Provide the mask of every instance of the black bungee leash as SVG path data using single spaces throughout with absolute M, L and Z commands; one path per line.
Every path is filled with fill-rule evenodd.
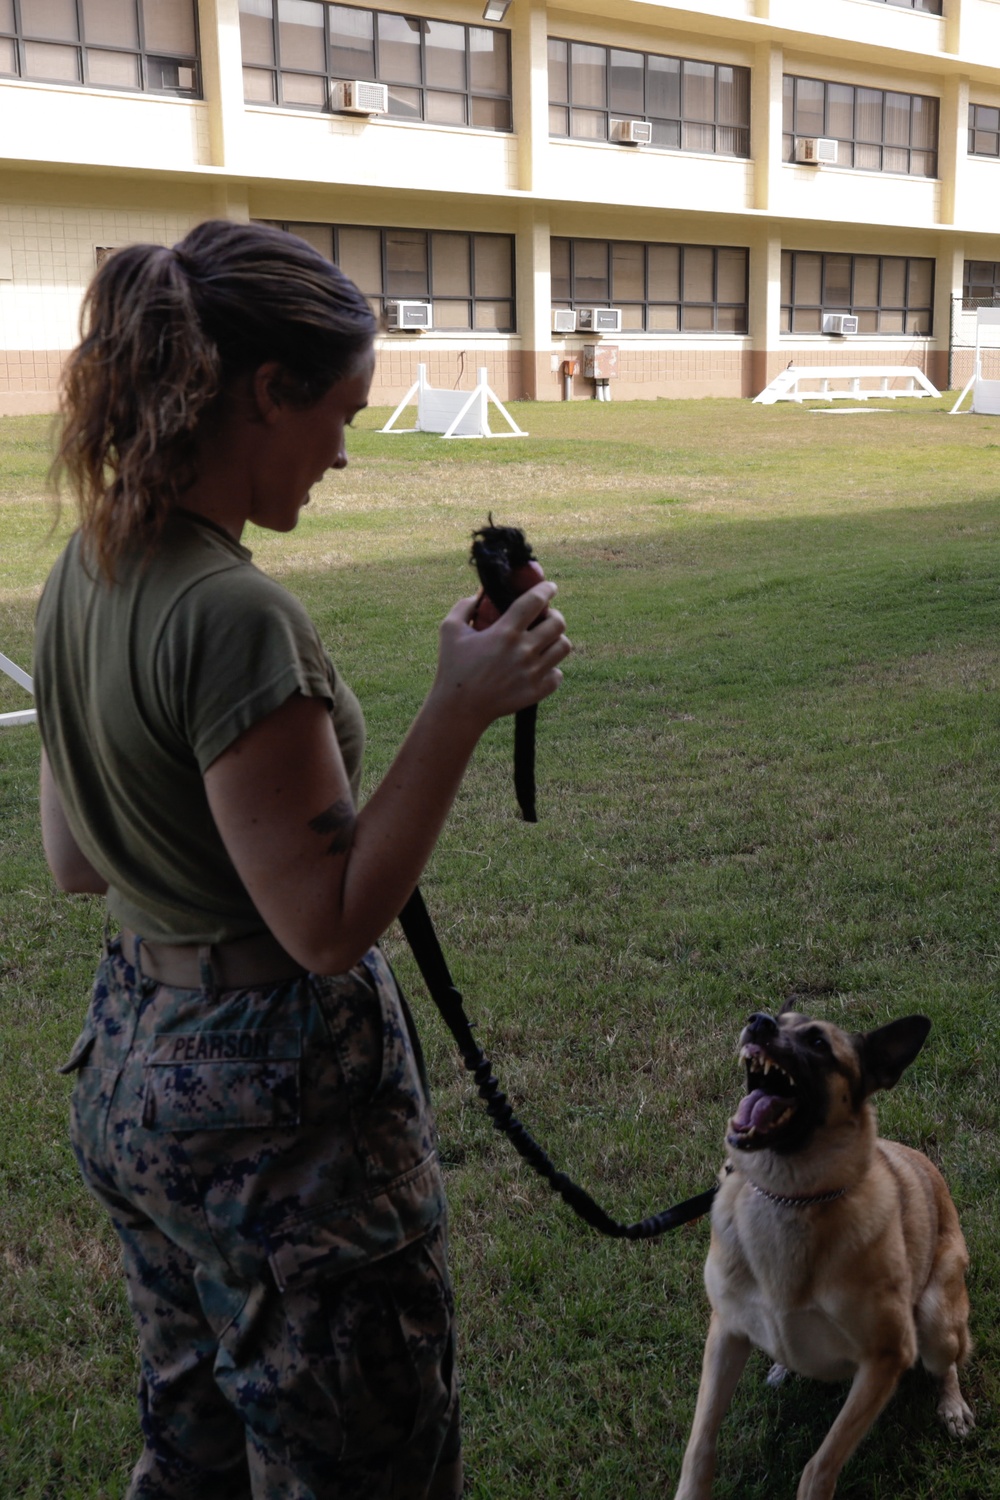
M 507 1137 L 520 1155 L 585 1223 L 605 1236 L 632 1240 L 651 1239 L 700 1217 L 709 1210 L 719 1185 L 633 1224 L 615 1221 L 586 1191 L 558 1169 L 516 1116 L 492 1069 L 491 1062 L 476 1042 L 461 994 L 454 983 L 421 892 L 416 888 L 399 914 L 399 921 L 429 992 L 457 1044 L 466 1069 L 472 1074 L 493 1126 Z M 490 525 L 475 534 L 471 556 L 480 574 L 485 599 L 491 602 L 495 613 L 476 606 L 484 627 L 500 616 L 519 593 L 544 577 L 520 529 L 494 527 L 490 516 Z M 515 792 L 525 821 L 536 822 L 534 773 L 536 710 L 534 706 L 515 715 Z

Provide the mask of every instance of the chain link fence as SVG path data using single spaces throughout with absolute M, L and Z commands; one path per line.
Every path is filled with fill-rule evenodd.
M 956 295 L 952 297 L 948 373 L 948 390 L 961 389 L 973 374 L 976 344 L 977 312 L 982 308 L 1000 308 L 1000 297 L 964 297 Z M 987 380 L 1000 380 L 1000 326 L 987 326 L 980 331 L 981 376 Z

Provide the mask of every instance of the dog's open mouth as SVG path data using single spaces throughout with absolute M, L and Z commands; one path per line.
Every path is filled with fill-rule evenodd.
M 799 1100 L 795 1081 L 789 1072 L 771 1057 L 762 1045 L 747 1042 L 741 1050 L 741 1059 L 747 1067 L 747 1092 L 730 1121 L 728 1139 L 730 1144 L 740 1149 L 751 1150 L 770 1145 L 781 1136 L 794 1119 L 799 1109 Z

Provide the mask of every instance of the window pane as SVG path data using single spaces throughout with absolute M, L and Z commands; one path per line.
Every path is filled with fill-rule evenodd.
M 747 295 L 747 252 L 739 248 L 720 248 L 717 253 L 717 296 L 719 302 L 744 303 Z
M 692 124 L 684 121 L 681 128 L 681 138 L 683 149 L 693 151 L 713 152 L 715 144 L 715 131 L 713 126 L 705 124 Z
M 568 46 L 566 42 L 549 37 L 548 42 L 548 88 L 550 100 L 559 103 L 568 103 Z
M 388 89 L 389 108 L 388 113 L 392 116 L 402 118 L 421 119 L 421 96 L 419 91 L 390 85 Z
M 682 115 L 687 120 L 706 121 L 710 122 L 715 120 L 715 65 L 694 62 L 685 60 L 682 66 Z
M 747 333 L 747 314 L 744 306 L 719 306 L 716 313 L 716 331 L 737 334 Z
M 855 133 L 857 140 L 870 143 L 880 143 L 883 138 L 882 112 L 883 102 L 882 91 L 863 88 L 857 88 L 856 93 L 856 124 Z
M 810 137 L 824 135 L 824 102 L 825 92 L 823 83 L 817 80 L 798 78 L 795 82 L 795 96 L 794 131 L 796 135 Z
M 890 311 L 882 311 L 879 316 L 879 333 L 902 333 L 904 329 L 904 314 L 900 311 Z
M 138 48 L 138 29 L 136 12 L 133 3 L 123 4 L 123 0 L 82 0 L 84 35 L 87 42 L 93 44 L 107 44 L 124 48 Z
M 469 85 L 471 89 L 495 93 L 508 94 L 510 88 L 509 65 L 509 40 L 506 32 L 480 27 L 469 27 L 470 78 Z
M 442 297 L 471 297 L 470 248 L 469 236 L 465 234 L 449 233 L 432 233 L 431 238 L 431 271 L 432 277 L 431 292 L 435 301 Z
M 510 100 L 478 97 L 472 97 L 470 124 L 478 128 L 509 132 L 512 128 Z
M 640 303 L 633 305 L 626 304 L 621 307 L 622 321 L 622 329 L 630 331 L 644 331 L 644 306 Z
M 1000 131 L 1000 109 L 992 107 L 980 106 L 970 106 L 975 112 L 975 118 L 974 122 L 977 128 L 993 132 Z M 917 138 L 917 117 L 924 113 L 923 107 L 927 101 L 917 98 L 914 102 L 914 143 L 923 145 L 929 143 Z
M 474 326 L 481 330 L 508 331 L 513 330 L 513 304 L 508 301 L 477 301 L 474 305 Z
M 911 308 L 930 307 L 932 294 L 932 276 L 933 264 L 929 259 L 909 260 L 908 267 L 908 304 Z
M 300 105 L 306 107 L 325 109 L 327 102 L 327 85 L 324 77 L 282 72 L 281 77 L 282 103 L 291 106 Z
M 275 103 L 275 83 L 273 74 L 259 70 L 244 67 L 243 71 L 244 91 L 245 101 L 253 103 Z
M 679 312 L 677 306 L 659 306 L 651 305 L 648 310 L 648 321 L 647 326 L 650 331 L 676 331 L 679 326 Z
M 680 295 L 679 268 L 680 248 L 673 245 L 654 245 L 648 247 L 647 261 L 648 271 L 648 295 L 650 300 L 677 301 Z M 669 326 L 657 323 L 657 327 Z
M 647 111 L 650 115 L 677 120 L 680 116 L 680 60 L 673 58 L 650 56 L 647 60 Z
M 386 295 L 395 298 L 409 298 L 426 299 L 429 294 L 427 256 L 427 234 L 422 231 L 402 231 L 392 230 L 385 233 L 386 265 Z
M 326 67 L 323 6 L 315 0 L 278 0 L 279 46 L 282 67 L 324 71 Z
M 712 302 L 714 293 L 714 256 L 712 250 L 706 247 L 689 247 L 684 248 L 683 261 L 683 282 L 682 301 L 687 302 Z M 685 327 L 689 326 L 685 317 Z
M 854 132 L 854 89 L 850 86 L 830 83 L 827 87 L 827 99 L 826 130 L 832 138 L 852 140 Z
M 610 108 L 628 117 L 642 117 L 644 112 L 643 54 L 636 52 L 612 49 L 610 53 Z
M 425 95 L 425 118 L 428 122 L 461 126 L 466 124 L 466 98 L 464 94 L 445 93 L 428 90 Z
M 858 333 L 873 334 L 878 332 L 879 313 L 875 310 L 869 311 L 861 310 L 856 313 L 858 320 Z
M 14 22 L 14 11 L 13 0 L 0 0 L 0 32 L 4 32 L 13 33 L 15 29 Z
M 570 113 L 570 133 L 573 138 L 582 139 L 607 139 L 607 123 L 606 116 L 601 113 L 573 109 Z
M 606 107 L 607 97 L 606 74 L 606 48 L 575 43 L 570 47 L 570 66 L 573 104 L 578 107 Z
M 796 81 L 792 76 L 785 74 L 783 78 L 783 121 L 782 128 L 784 133 L 791 134 L 795 131 L 794 114 L 795 85 Z
M 807 308 L 803 309 L 797 307 L 793 310 L 792 323 L 792 332 L 797 333 L 819 333 L 821 328 L 821 313 L 819 309 Z
M 883 152 L 882 163 L 882 171 L 903 174 L 908 173 L 910 162 L 910 151 L 887 146 Z
M 124 52 L 106 52 L 88 48 L 86 55 L 87 81 L 96 86 L 102 86 L 135 89 L 140 88 L 139 60 L 137 55 Z
M 304 240 L 327 259 L 333 261 L 333 230 L 331 225 L 309 223 L 290 223 L 288 227 L 289 232 Z
M 17 76 L 16 46 L 12 40 L 0 39 L 0 75 L 7 76 Z
M 374 53 L 374 20 L 372 12 L 331 5 L 328 9 L 330 35 L 331 69 L 334 76 L 352 79 L 373 80 L 375 72 Z
M 80 82 L 79 55 L 76 48 L 32 42 L 25 42 L 25 69 L 27 77 L 59 82 Z
M 796 306 L 819 306 L 822 300 L 821 289 L 822 258 L 819 254 L 807 253 L 796 253 L 794 260 L 794 302 Z
M 853 164 L 857 169 L 880 171 L 882 166 L 882 151 L 880 147 L 872 145 L 857 145 L 854 150 Z
M 240 0 L 240 22 L 243 60 L 245 64 L 272 65 L 274 61 L 273 48 L 272 7 L 271 0 Z
M 436 327 L 441 328 L 467 329 L 471 327 L 470 306 L 469 301 L 456 301 L 434 299 L 433 318 Z
M 569 301 L 571 297 L 570 276 L 570 241 L 562 238 L 553 238 L 550 242 L 551 293 L 553 302 L 560 301 Z
M 339 228 L 337 238 L 338 264 L 343 271 L 365 294 L 379 296 L 382 291 L 381 236 L 379 229 L 359 228 Z
M 719 66 L 718 71 L 718 116 L 720 124 L 743 126 L 749 126 L 749 101 L 750 75 L 748 69 Z
M 854 307 L 859 308 L 874 308 L 878 306 L 879 265 L 878 256 L 857 256 L 854 262 Z
M 661 121 L 654 121 L 652 131 L 652 144 L 662 148 L 679 149 L 680 145 L 680 123 L 676 121 L 665 122 Z
M 716 130 L 715 153 L 743 156 L 749 156 L 749 130 L 731 127 L 718 127 Z
M 681 326 L 684 331 L 712 331 L 714 327 L 714 320 L 713 309 L 709 306 L 700 306 L 684 305 L 681 314 Z
M 78 35 L 74 0 L 21 0 L 22 34 L 31 37 L 42 37 L 63 40 L 76 40 Z
M 792 257 L 791 252 L 782 250 L 781 255 L 781 303 L 787 306 L 791 301 L 791 291 Z
M 426 23 L 425 42 L 425 81 L 429 86 L 444 89 L 466 90 L 465 26 L 433 20 Z
M 830 307 L 849 309 L 851 305 L 851 257 L 846 255 L 829 255 L 825 257 L 823 299 L 823 306 Z
M 386 81 L 420 84 L 420 22 L 402 16 L 381 12 L 378 17 L 378 61 L 380 78 Z
M 612 244 L 611 251 L 612 264 L 611 299 L 614 304 L 623 301 L 642 301 L 645 297 L 645 250 L 641 243 L 618 243 Z
M 549 132 L 551 136 L 562 137 L 569 136 L 569 111 L 563 106 L 549 106 Z
M 937 99 L 914 96 L 912 100 L 911 117 L 911 142 L 914 147 L 935 150 L 937 146 L 938 120 L 938 103 Z M 992 110 L 988 114 L 995 116 L 1000 115 L 1000 111 Z
M 910 96 L 888 91 L 884 95 L 885 109 L 885 140 L 887 144 L 908 146 L 910 131 Z
M 605 305 L 609 300 L 608 267 L 609 247 L 607 242 L 586 240 L 574 241 L 574 295 L 577 301 Z
M 881 303 L 882 307 L 904 307 L 905 301 L 906 261 L 902 258 L 884 257 L 882 261 L 882 276 Z
M 513 238 L 506 235 L 475 235 L 473 239 L 475 294 L 478 298 L 510 298 L 512 289 Z
M 905 320 L 905 330 L 907 334 L 927 335 L 931 332 L 930 313 L 927 309 L 908 313 Z
M 145 46 L 150 51 L 171 53 L 193 56 L 197 54 L 194 8 L 193 0 L 143 0 L 143 19 Z

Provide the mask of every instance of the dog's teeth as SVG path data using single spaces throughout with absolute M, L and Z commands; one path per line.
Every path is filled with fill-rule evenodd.
M 766 1077 L 768 1075 L 774 1065 L 768 1058 L 765 1058 L 763 1064 L 763 1072 Z

